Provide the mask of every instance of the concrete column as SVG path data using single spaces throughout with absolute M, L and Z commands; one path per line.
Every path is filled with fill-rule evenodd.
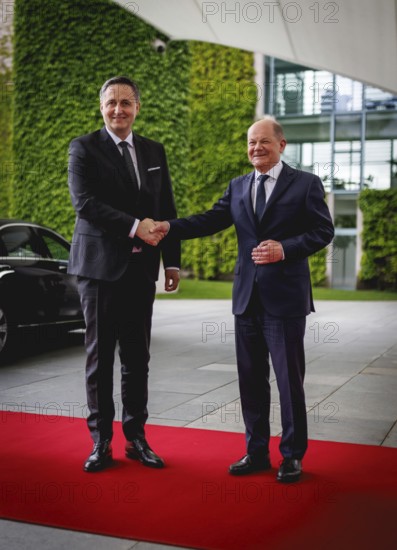
M 326 261 L 326 287 L 332 287 L 333 264 L 334 256 L 332 252 L 331 254 L 327 254 Z M 335 202 L 334 197 L 334 193 L 330 192 L 327 196 L 327 202 L 330 212 L 332 218 L 334 221 Z M 333 244 L 329 245 L 333 247 Z
M 265 99 L 265 77 L 264 62 L 264 58 L 263 54 L 255 52 L 254 55 L 254 63 L 255 75 L 254 80 L 258 91 L 257 96 L 257 100 L 255 116 L 256 120 L 262 119 L 265 113 L 264 109 Z

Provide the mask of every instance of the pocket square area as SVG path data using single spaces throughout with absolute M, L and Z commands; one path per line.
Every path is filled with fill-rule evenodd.
M 147 171 L 150 172 L 148 171 L 160 170 L 160 166 L 158 166 L 149 168 L 148 169 Z

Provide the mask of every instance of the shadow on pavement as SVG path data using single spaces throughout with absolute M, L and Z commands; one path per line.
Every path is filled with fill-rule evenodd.
M 0 367 L 14 364 L 20 360 L 25 358 L 38 356 L 45 353 L 77 347 L 83 346 L 85 333 L 84 329 L 80 329 L 68 332 L 61 328 L 52 326 L 50 327 L 42 327 L 33 329 L 21 330 L 14 336 L 14 340 L 11 349 L 8 350 L 5 356 L 0 357 Z

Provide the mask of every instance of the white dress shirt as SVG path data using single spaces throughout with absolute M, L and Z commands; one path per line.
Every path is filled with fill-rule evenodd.
M 259 180 L 260 176 L 265 175 L 269 176 L 265 182 L 266 202 L 268 202 L 270 196 L 273 191 L 283 167 L 281 160 L 276 165 L 267 172 L 262 173 L 255 169 L 255 181 L 251 191 L 251 195 L 254 212 L 255 212 L 256 202 L 257 187 L 259 184 Z

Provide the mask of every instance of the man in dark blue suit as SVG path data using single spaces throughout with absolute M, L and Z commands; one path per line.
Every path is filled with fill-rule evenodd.
M 125 77 L 115 77 L 105 82 L 100 92 L 100 108 L 105 125 L 102 129 L 75 139 L 70 143 L 69 168 L 69 187 L 76 218 L 68 272 L 78 276 L 78 287 L 86 325 L 86 387 L 89 412 L 88 425 L 94 444 L 92 452 L 85 462 L 84 471 L 97 472 L 112 464 L 112 441 L 115 410 L 113 398 L 113 367 L 116 342 L 118 342 L 121 367 L 122 428 L 127 442 L 125 452 L 128 458 L 139 460 L 145 466 L 162 469 L 164 462 L 150 447 L 145 436 L 145 425 L 147 418 L 149 354 L 152 312 L 161 254 L 165 268 L 166 291 L 175 290 L 179 281 L 180 242 L 168 239 L 156 248 L 162 236 L 150 234 L 149 229 L 154 226 L 153 218 L 174 218 L 176 213 L 165 151 L 161 144 L 132 132 L 131 128 L 140 109 L 140 95 L 136 83 Z
M 307 418 L 303 384 L 305 371 L 304 337 L 306 316 L 314 310 L 308 261 L 308 257 L 329 244 L 333 238 L 334 230 L 330 214 L 324 198 L 324 191 L 321 181 L 316 175 L 294 169 L 279 159 L 286 145 L 282 126 L 272 117 L 266 117 L 251 126 L 248 131 L 248 157 L 256 170 L 232 180 L 222 198 L 207 212 L 181 219 L 158 223 L 155 230 L 182 239 L 189 239 L 213 234 L 234 224 L 238 241 L 238 257 L 235 269 L 233 293 L 233 312 L 235 316 L 235 338 L 241 402 L 246 431 L 247 454 L 231 466 L 229 472 L 234 475 L 242 475 L 257 471 L 270 469 L 269 447 L 270 429 L 270 413 L 269 354 L 272 360 L 280 396 L 282 431 L 280 449 L 283 459 L 276 478 L 283 483 L 297 481 L 301 473 L 301 462 L 307 448 Z

